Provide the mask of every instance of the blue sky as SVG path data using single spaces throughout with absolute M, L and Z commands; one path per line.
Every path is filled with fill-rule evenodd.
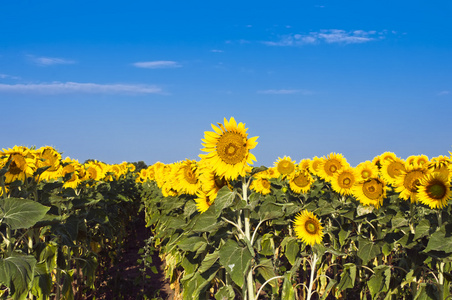
M 250 136 L 260 136 L 253 152 L 258 160 L 256 164 L 270 166 L 280 157 L 289 156 L 297 161 L 334 152 L 343 154 L 352 166 L 390 150 L 403 158 L 421 153 L 429 156 L 448 155 L 452 145 L 451 117 L 452 103 L 452 2 L 379 1 L 63 1 L 0 1 L 0 95 L 2 130 L 0 148 L 11 148 L 15 145 L 38 146 L 52 145 L 66 156 L 83 161 L 90 158 L 112 163 L 143 161 L 149 164 L 159 161 L 170 163 L 186 159 L 198 159 L 205 131 L 211 131 L 210 125 L 231 117 L 246 124 Z

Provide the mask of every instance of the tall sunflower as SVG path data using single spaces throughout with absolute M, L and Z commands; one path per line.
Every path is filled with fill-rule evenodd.
M 405 167 L 405 161 L 402 159 L 394 156 L 392 159 L 381 160 L 381 163 L 380 174 L 388 184 L 395 185 L 398 177 L 399 177 L 406 168 Z
M 62 176 L 62 171 L 63 167 L 61 165 L 61 154 L 54 149 L 54 148 L 49 146 L 45 146 L 37 150 L 36 168 L 49 167 L 40 175 L 39 180 L 51 180 L 56 179 Z
M 212 168 L 218 176 L 223 176 L 228 180 L 233 180 L 246 174 L 248 164 L 252 164 L 256 159 L 254 155 L 249 152 L 257 145 L 256 139 L 259 137 L 248 138 L 247 129 L 243 123 L 237 123 L 232 116 L 228 122 L 225 117 L 224 124 L 218 123 L 218 127 L 212 124 L 214 132 L 206 131 L 204 140 L 202 138 L 204 148 L 200 150 L 208 153 L 206 154 L 199 154 L 201 158 L 209 160 Z
M 203 213 L 208 210 L 208 209 L 213 203 L 215 199 L 208 196 L 208 195 L 205 191 L 201 190 L 198 190 L 196 193 L 197 198 L 195 198 L 196 205 L 197 209 L 200 213 Z
M 426 205 L 433 209 L 441 209 L 448 205 L 447 204 L 452 195 L 452 193 L 450 190 L 451 185 L 447 173 L 435 172 L 427 175 L 422 178 L 418 187 L 418 200 L 422 203 Z
M 324 233 L 323 232 L 323 228 L 320 222 L 316 216 L 311 212 L 305 210 L 296 215 L 294 222 L 294 229 L 296 236 L 304 242 L 304 243 L 312 246 L 316 244 L 320 244 L 322 241 Z
M 386 195 L 387 186 L 383 179 L 376 177 L 370 178 L 364 181 L 357 182 L 352 189 L 353 194 L 361 204 L 366 205 L 371 205 L 377 208 L 381 206 Z
M 356 166 L 356 172 L 358 176 L 358 180 L 366 180 L 373 177 L 377 177 L 378 175 L 379 170 L 377 165 L 376 164 L 369 161 L 365 161 L 360 163 Z
M 267 195 L 268 194 L 271 192 L 271 185 L 269 180 L 268 179 L 270 178 L 261 177 L 263 176 L 257 176 L 259 177 L 255 177 L 250 186 L 250 189 L 254 191 L 263 195 Z

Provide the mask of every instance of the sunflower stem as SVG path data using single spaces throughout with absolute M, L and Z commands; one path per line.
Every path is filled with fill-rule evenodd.
M 313 284 L 315 280 L 314 275 L 315 277 L 315 272 L 317 260 L 317 254 L 314 252 L 312 256 L 311 263 L 310 262 L 311 268 L 311 273 L 309 285 L 307 293 L 307 300 L 310 300 L 313 293 L 312 291 L 313 285 Z
M 251 265 L 250 265 L 246 279 L 247 288 L 247 292 L 249 300 L 254 300 L 254 290 L 253 273 L 253 269 Z M 250 214 L 249 210 L 244 210 L 244 217 L 245 233 L 245 237 L 250 243 L 251 239 L 250 218 Z M 245 178 L 243 178 L 242 185 L 243 199 L 248 205 L 248 192 L 247 194 L 249 181 L 247 182 Z

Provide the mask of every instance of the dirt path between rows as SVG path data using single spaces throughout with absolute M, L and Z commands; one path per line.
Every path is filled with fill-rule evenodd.
M 153 264 L 159 273 L 155 274 L 149 269 L 147 269 L 145 275 L 140 269 L 144 267 L 137 262 L 142 257 L 138 253 L 141 248 L 145 247 L 145 240 L 149 238 L 151 234 L 150 229 L 145 227 L 144 215 L 142 212 L 134 222 L 130 223 L 127 229 L 128 233 L 124 246 L 114 264 L 103 273 L 98 279 L 96 284 L 99 288 L 90 295 L 87 295 L 83 298 L 88 300 L 97 299 L 103 299 L 108 300 L 112 299 L 135 300 L 143 299 L 166 300 L 173 300 L 173 292 L 170 288 L 169 281 L 164 277 L 163 268 L 163 264 L 156 251 L 152 256 Z

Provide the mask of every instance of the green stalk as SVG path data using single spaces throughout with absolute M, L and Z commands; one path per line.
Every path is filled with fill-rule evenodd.
M 254 300 L 254 290 L 253 273 L 253 269 L 251 265 L 248 272 L 248 273 L 246 277 L 247 291 L 249 300 Z M 250 216 L 250 214 L 249 210 L 245 210 L 244 213 L 245 235 L 245 237 L 250 243 L 251 241 Z M 247 194 L 248 185 L 245 178 L 243 178 L 242 185 L 243 199 L 247 204 L 248 202 L 248 192 Z

